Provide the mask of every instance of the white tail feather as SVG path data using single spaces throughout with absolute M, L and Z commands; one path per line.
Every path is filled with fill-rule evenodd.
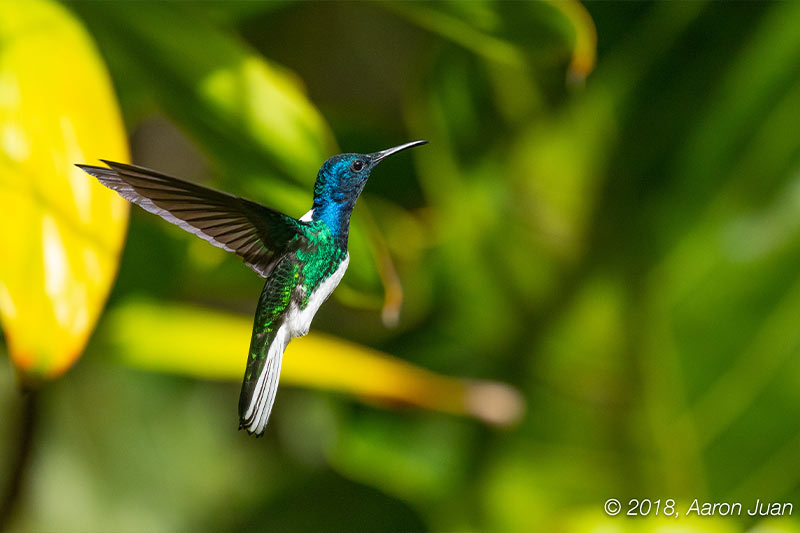
M 312 294 L 305 308 L 301 310 L 294 303 L 285 311 L 284 320 L 268 349 L 267 358 L 259 376 L 247 407 L 241 421 L 241 427 L 245 429 L 252 434 L 261 434 L 266 426 L 275 400 L 281 368 L 283 353 L 290 340 L 294 337 L 302 336 L 306 334 L 317 311 L 339 283 L 349 264 L 349 253 L 330 277 L 323 282 Z
M 267 424 L 275 399 L 279 381 L 283 353 L 291 337 L 287 325 L 283 324 L 278 330 L 274 339 L 269 348 L 266 362 L 259 376 L 252 396 L 243 418 L 242 427 L 252 434 L 259 434 L 263 432 Z

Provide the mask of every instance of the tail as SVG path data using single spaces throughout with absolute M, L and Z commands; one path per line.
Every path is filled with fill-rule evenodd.
M 276 395 L 280 374 L 283 353 L 291 337 L 287 324 L 283 325 L 275 331 L 260 333 L 254 332 L 239 401 L 240 429 L 245 429 L 251 434 L 262 435 L 267 424 Z

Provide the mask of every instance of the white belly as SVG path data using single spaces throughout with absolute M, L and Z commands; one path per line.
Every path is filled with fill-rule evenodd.
M 349 264 L 349 254 L 347 254 L 335 272 L 318 287 L 312 294 L 305 309 L 300 309 L 296 304 L 292 304 L 292 308 L 287 322 L 292 337 L 304 336 L 308 333 L 312 320 L 320 307 L 327 299 L 340 282 Z

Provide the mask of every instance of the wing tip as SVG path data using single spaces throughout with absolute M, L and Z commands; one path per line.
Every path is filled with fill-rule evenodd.
M 122 163 L 117 162 L 109 160 L 102 159 L 98 159 L 102 162 L 111 168 L 120 167 L 125 168 L 123 167 L 129 166 Z
M 105 167 L 92 165 L 82 164 L 75 164 L 75 166 L 79 168 L 88 174 L 97 178 L 101 180 L 109 177 L 118 176 L 118 173 L 114 169 Z
M 89 172 L 96 169 L 99 170 L 110 170 L 108 169 L 109 168 L 92 165 L 77 163 L 73 165 L 87 172 Z

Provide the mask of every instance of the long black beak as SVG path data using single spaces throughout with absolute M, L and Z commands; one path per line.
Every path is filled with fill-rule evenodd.
M 374 165 L 389 156 L 412 147 L 423 145 L 429 142 L 425 140 L 417 140 L 378 152 L 374 153 L 369 156 L 372 163 Z

